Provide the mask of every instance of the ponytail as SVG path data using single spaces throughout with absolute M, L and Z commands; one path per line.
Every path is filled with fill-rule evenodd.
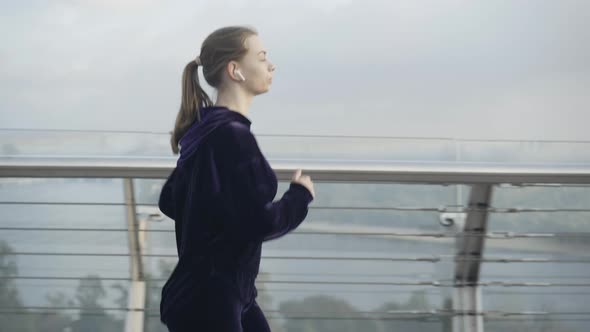
M 191 61 L 185 66 L 182 77 L 182 89 L 181 106 L 176 118 L 174 130 L 172 131 L 171 144 L 172 150 L 175 155 L 179 153 L 178 143 L 182 137 L 195 120 L 199 122 L 201 121 L 200 115 L 200 109 L 203 107 L 207 107 L 213 105 L 212 101 L 199 84 L 198 70 L 198 65 L 195 61 Z

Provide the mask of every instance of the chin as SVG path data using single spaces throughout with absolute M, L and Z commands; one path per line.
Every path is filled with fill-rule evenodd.
M 256 95 L 258 95 L 266 93 L 270 90 L 270 86 L 265 87 L 267 88 L 257 91 Z

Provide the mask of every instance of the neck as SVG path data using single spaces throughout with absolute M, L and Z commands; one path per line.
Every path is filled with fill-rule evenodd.
M 240 113 L 245 116 L 248 116 L 249 108 L 252 101 L 253 96 L 247 93 L 241 89 L 227 89 L 223 90 L 220 90 L 216 99 L 215 106 L 222 106 L 226 107 L 231 110 L 236 111 Z

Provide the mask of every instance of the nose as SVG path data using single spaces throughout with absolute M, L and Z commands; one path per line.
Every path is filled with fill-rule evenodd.
M 272 64 L 270 66 L 270 71 L 272 72 L 276 69 L 276 65 Z

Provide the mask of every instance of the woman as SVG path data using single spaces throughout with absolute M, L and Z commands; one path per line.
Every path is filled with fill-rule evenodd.
M 186 65 L 183 75 L 182 101 L 171 140 L 173 153 L 180 153 L 176 166 L 163 186 L 159 200 L 159 209 L 174 221 L 177 249 L 179 261 L 163 288 L 160 309 L 161 320 L 172 331 L 245 331 L 270 331 L 268 324 L 256 301 L 255 279 L 258 273 L 262 242 L 283 236 L 298 226 L 307 216 L 309 204 L 315 196 L 312 180 L 299 170 L 295 171 L 288 189 L 278 201 L 272 202 L 277 192 L 277 178 L 259 148 L 256 139 L 250 131 L 251 122 L 247 116 L 252 98 L 269 90 L 275 66 L 269 60 L 255 29 L 233 26 L 219 29 L 210 34 L 203 43 L 200 55 Z M 202 67 L 205 80 L 217 90 L 217 99 L 214 105 L 199 84 L 197 68 Z

